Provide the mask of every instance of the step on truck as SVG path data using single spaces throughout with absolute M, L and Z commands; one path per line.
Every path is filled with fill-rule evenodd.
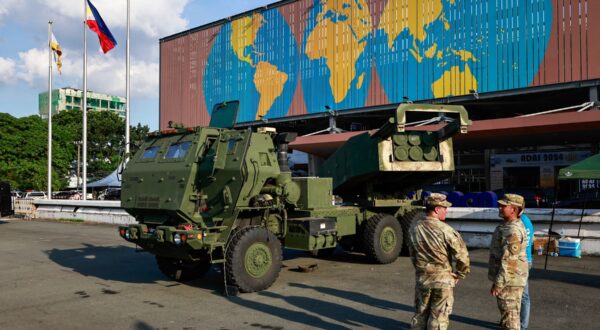
M 296 133 L 277 133 L 273 128 L 234 129 L 239 102 L 228 102 L 215 106 L 209 127 L 185 128 L 171 128 L 149 134 L 140 149 L 131 159 L 122 175 L 121 206 L 136 219 L 137 223 L 119 227 L 120 236 L 156 256 L 157 267 L 168 277 L 180 281 L 200 278 L 214 264 L 221 264 L 227 284 L 245 292 L 263 291 L 275 282 L 282 266 L 282 248 L 304 250 L 316 256 L 328 256 L 340 245 L 343 249 L 363 252 L 372 262 L 383 264 L 394 262 L 406 247 L 409 225 L 422 209 L 422 203 L 416 196 L 415 191 L 449 176 L 454 169 L 452 137 L 456 132 L 465 133 L 470 122 L 464 107 L 448 105 L 402 104 L 379 130 L 354 136 L 322 163 L 316 177 L 292 177 L 287 161 L 288 144 L 296 138 Z M 433 131 L 405 130 L 407 112 L 442 114 L 441 118 L 457 117 Z M 343 204 L 333 203 L 341 198 Z

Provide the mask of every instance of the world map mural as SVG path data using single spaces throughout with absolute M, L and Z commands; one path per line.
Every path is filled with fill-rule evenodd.
M 293 99 L 300 98 L 304 113 L 324 112 L 330 109 L 338 111 L 360 108 L 372 104 L 368 95 L 374 91 L 380 93 L 388 103 L 397 103 L 407 99 L 416 101 L 526 87 L 531 85 L 545 56 L 552 29 L 553 9 L 552 0 L 504 1 L 426 0 L 369 1 L 365 0 L 300 0 L 295 14 L 275 8 L 251 13 L 223 24 L 213 41 L 202 76 L 204 104 L 209 113 L 215 103 L 230 100 L 240 100 L 239 121 L 265 120 L 289 115 Z

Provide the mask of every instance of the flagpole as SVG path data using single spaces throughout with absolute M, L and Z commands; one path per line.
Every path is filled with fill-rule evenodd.
M 86 24 L 87 14 L 87 0 L 83 0 L 84 8 L 83 34 L 84 40 L 83 65 L 83 105 L 82 103 L 83 121 L 82 135 L 83 145 L 83 169 L 82 192 L 82 199 L 87 201 L 87 28 Z
M 52 172 L 52 45 L 51 47 L 52 39 L 52 21 L 48 21 L 48 58 L 49 62 L 48 77 L 48 148 L 47 181 L 47 198 L 52 200 L 52 184 L 51 180 Z
M 127 163 L 129 159 L 130 147 L 130 0 L 127 0 L 127 25 L 126 48 L 126 118 L 125 125 L 126 125 L 125 132 L 125 159 L 121 161 L 123 162 L 123 166 Z

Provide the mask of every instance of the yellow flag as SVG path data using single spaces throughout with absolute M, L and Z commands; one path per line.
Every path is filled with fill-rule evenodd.
M 62 64 L 61 59 L 62 51 L 60 46 L 53 33 L 52 33 L 51 37 L 52 39 L 50 43 L 50 46 L 53 51 L 55 60 L 59 74 L 61 74 L 61 70 Z

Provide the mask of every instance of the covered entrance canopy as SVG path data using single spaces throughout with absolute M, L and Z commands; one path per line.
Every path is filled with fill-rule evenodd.
M 550 144 L 563 145 L 571 143 L 583 143 L 596 142 L 600 125 L 600 111 L 596 110 L 582 112 L 567 112 L 525 117 L 518 117 L 491 119 L 474 121 L 467 134 L 457 134 L 453 138 L 456 149 L 513 147 Z M 290 143 L 290 148 L 321 157 L 326 159 L 351 137 L 362 133 L 365 131 L 356 131 L 337 134 L 328 134 L 298 137 L 294 142 Z M 431 126 L 411 127 L 406 130 L 437 130 L 436 125 Z M 596 137 L 595 141 L 590 141 L 590 137 Z
M 596 154 L 570 166 L 560 169 L 558 179 L 600 179 L 600 154 Z

